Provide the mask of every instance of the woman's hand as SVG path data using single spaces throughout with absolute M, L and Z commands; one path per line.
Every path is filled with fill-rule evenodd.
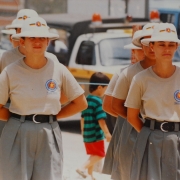
M 140 110 L 139 109 L 129 108 L 128 107 L 127 115 L 127 119 L 130 124 L 135 128 L 137 132 L 140 132 L 143 126 L 143 123 L 139 117 Z
M 63 107 L 62 108 L 60 112 L 56 115 L 57 119 L 68 117 L 80 112 L 87 108 L 87 102 L 85 97 L 83 93 L 82 95 L 81 95 L 72 101 L 68 104 Z
M 5 108 L 4 105 L 0 104 L 0 120 L 4 121 L 8 121 L 10 116 L 10 112 L 9 109 Z

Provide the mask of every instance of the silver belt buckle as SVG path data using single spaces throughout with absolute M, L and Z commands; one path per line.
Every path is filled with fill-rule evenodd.
M 40 123 L 42 122 L 38 122 L 35 120 L 35 116 L 38 114 L 34 114 L 33 117 L 33 122 L 36 123 Z
M 163 129 L 163 125 L 169 122 L 164 122 L 162 123 L 161 123 L 160 127 L 161 131 L 165 132 L 169 132 L 168 131 Z

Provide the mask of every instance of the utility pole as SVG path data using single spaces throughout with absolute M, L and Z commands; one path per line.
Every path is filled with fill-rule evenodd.
M 108 0 L 108 16 L 112 15 L 111 14 L 111 11 L 110 13 L 111 9 L 111 0 Z
M 145 18 L 149 18 L 149 12 L 150 14 L 149 9 L 149 0 L 145 0 Z
M 24 8 L 26 9 L 30 8 L 28 7 L 29 3 L 28 5 L 28 0 L 24 0 Z
M 127 16 L 128 12 L 128 1 L 130 0 L 125 0 L 125 13 Z

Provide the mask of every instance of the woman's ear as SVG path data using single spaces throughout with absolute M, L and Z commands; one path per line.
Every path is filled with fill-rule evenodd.
M 103 88 L 100 84 L 97 89 L 101 90 Z
M 9 35 L 9 40 L 12 44 L 12 35 Z
M 25 48 L 25 40 L 22 38 L 21 37 L 19 41 L 20 45 L 21 46 Z
M 150 50 L 154 52 L 153 43 L 151 41 L 149 44 L 149 48 L 152 49 Z

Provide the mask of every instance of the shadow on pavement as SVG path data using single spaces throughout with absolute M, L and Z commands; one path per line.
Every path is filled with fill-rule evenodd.
M 69 132 L 74 133 L 81 134 L 80 125 L 80 121 L 78 120 L 79 121 L 72 120 L 74 121 L 58 121 L 58 123 L 60 127 L 61 131 Z

